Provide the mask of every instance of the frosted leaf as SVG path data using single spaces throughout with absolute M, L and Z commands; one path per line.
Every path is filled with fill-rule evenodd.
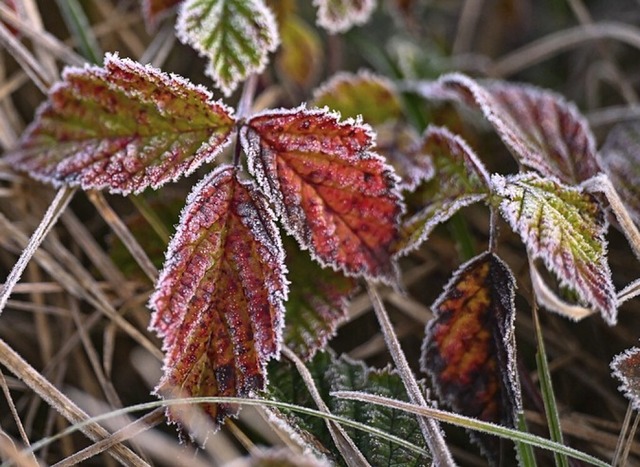
M 616 356 L 611 363 L 611 367 L 614 376 L 622 382 L 618 389 L 631 401 L 632 406 L 636 411 L 640 411 L 640 348 L 633 347 Z
M 323 265 L 342 271 L 351 276 L 363 276 L 392 283 L 396 276 L 396 266 L 391 257 L 391 246 L 396 240 L 398 229 L 398 218 L 403 208 L 396 187 L 397 179 L 392 169 L 370 150 L 373 138 L 369 127 L 353 120 L 340 121 L 338 116 L 325 110 L 309 110 L 301 107 L 290 110 L 272 110 L 252 117 L 241 131 L 241 142 L 248 155 L 248 168 L 274 205 L 288 233 L 294 236 L 303 249 L 309 249 L 313 257 Z
M 516 424 L 516 414 L 522 410 L 520 387 L 517 375 L 514 326 L 515 312 L 515 281 L 509 267 L 493 253 L 485 252 L 461 266 L 454 275 L 432 307 L 434 318 L 428 323 L 422 348 L 421 367 L 431 378 L 440 398 L 457 413 L 482 420 L 514 428 Z M 494 465 L 500 457 L 500 439 L 494 436 L 470 432 L 471 437 Z
M 186 0 L 180 7 L 176 27 L 177 36 L 182 42 L 191 46 L 210 61 L 205 71 L 226 96 L 230 95 L 240 83 L 252 74 L 262 72 L 267 64 L 268 53 L 275 51 L 280 42 L 274 15 L 262 0 Z
M 362 70 L 356 74 L 343 72 L 336 74 L 325 83 L 318 87 L 314 93 L 312 104 L 318 107 L 327 107 L 340 113 L 344 117 L 356 117 L 360 115 L 365 122 L 373 126 L 382 124 L 390 120 L 396 120 L 402 116 L 402 107 L 400 98 L 392 82 L 384 77 Z
M 519 162 L 538 171 L 545 176 L 552 176 L 567 184 L 577 184 L 590 178 L 601 171 L 596 155 L 594 138 L 586 120 L 573 104 L 569 103 L 561 96 L 553 92 L 528 85 L 507 83 L 500 81 L 479 83 L 464 75 L 455 73 L 442 76 L 437 82 L 420 85 L 417 90 L 427 97 L 436 98 L 450 98 L 462 101 L 480 109 Z
M 261 194 L 250 183 L 238 180 L 233 166 L 221 166 L 201 181 L 191 192 L 181 216 L 178 229 L 169 246 L 164 266 L 149 305 L 154 311 L 150 325 L 163 339 L 163 348 L 166 352 L 163 377 L 156 389 L 157 393 L 165 396 L 177 394 L 191 396 L 246 396 L 264 388 L 266 380 L 265 367 L 267 360 L 279 355 L 287 290 L 283 250 L 273 216 Z M 203 409 L 219 423 L 236 409 L 225 405 L 205 404 Z M 169 416 L 175 417 L 172 408 Z
M 330 394 L 334 391 L 362 391 L 409 402 L 407 394 L 401 379 L 394 371 L 388 368 L 377 370 L 370 368 L 361 362 L 352 360 L 345 356 L 338 358 L 330 352 L 318 352 L 307 365 L 321 396 L 333 414 L 342 416 L 388 432 L 425 449 L 425 443 L 415 416 L 404 412 L 386 407 L 349 400 L 333 398 Z M 424 466 L 431 465 L 430 460 L 402 447 L 349 427 L 344 427 L 347 433 L 367 459 L 372 466 L 394 465 L 401 466 Z M 328 456 L 330 461 L 339 465 L 341 457 L 323 420 L 316 417 L 283 410 L 268 409 L 278 418 L 290 428 L 294 429 L 298 439 L 303 441 L 306 447 Z M 271 362 L 269 366 L 269 375 L 271 383 L 268 390 L 271 397 L 277 400 L 312 408 L 316 407 L 295 367 L 287 362 Z
M 416 248 L 424 242 L 437 225 L 449 219 L 461 208 L 485 199 L 489 190 L 489 175 L 484 166 L 464 140 L 444 128 L 430 126 L 424 134 L 422 144 L 417 152 L 430 158 L 433 169 L 430 179 L 417 188 L 411 197 L 422 209 L 402 224 L 400 240 L 396 246 L 397 254 L 402 255 Z
M 141 0 L 142 6 L 141 4 L 142 13 L 146 26 L 149 31 L 154 31 L 157 27 L 160 21 L 171 14 L 175 9 L 183 0 Z
M 314 5 L 318 8 L 317 17 L 317 24 L 333 34 L 344 32 L 356 25 L 364 24 L 368 20 L 376 6 L 376 0 L 313 0 Z
M 640 224 L 640 122 L 619 123 L 610 131 L 600 153 L 602 166 L 616 189 L 633 218 L 636 224 Z
M 191 173 L 203 163 L 211 161 L 230 141 L 230 135 L 235 123 L 232 110 L 219 101 L 214 101 L 207 90 L 184 79 L 115 55 L 106 54 L 104 67 L 67 68 L 63 74 L 63 80 L 51 89 L 48 100 L 39 109 L 34 121 L 27 129 L 16 150 L 8 154 L 6 161 L 19 170 L 27 171 L 32 177 L 57 185 L 79 186 L 85 189 L 106 189 L 112 193 L 138 193 L 149 187 L 155 188 Z
M 617 317 L 616 295 L 608 265 L 605 236 L 608 226 L 600 205 L 592 195 L 585 193 L 579 188 L 566 186 L 551 178 L 543 178 L 532 172 L 508 177 L 495 175 L 491 178 L 495 195 L 501 197 L 500 210 L 506 220 L 521 237 L 531 257 L 542 259 L 548 269 L 558 276 L 562 284 L 576 291 L 580 299 L 601 313 L 605 320 L 611 325 L 615 324 Z

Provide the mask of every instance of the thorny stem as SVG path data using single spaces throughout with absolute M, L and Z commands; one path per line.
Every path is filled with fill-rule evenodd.
M 21 254 L 6 280 L 0 292 L 0 314 L 1 314 L 13 289 L 19 280 L 26 267 L 52 227 L 55 225 L 59 217 L 64 211 L 66 207 L 71 200 L 76 190 L 68 188 L 63 188 L 58 191 L 38 227 L 32 235 L 26 247 Z
M 412 403 L 416 405 L 427 407 L 427 403 L 403 352 L 388 315 L 380 297 L 372 283 L 367 280 L 367 290 L 382 331 L 386 344 Z M 433 456 L 434 464 L 439 467 L 456 465 L 444 439 L 443 434 L 437 421 L 431 418 L 418 417 L 418 421 L 425 440 Z

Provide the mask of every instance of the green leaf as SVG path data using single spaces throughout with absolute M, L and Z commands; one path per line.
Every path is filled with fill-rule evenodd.
M 402 116 L 402 107 L 400 98 L 393 84 L 390 80 L 367 71 L 361 71 L 357 74 L 341 72 L 335 75 L 315 91 L 312 104 L 318 107 L 327 107 L 333 110 L 340 112 L 343 118 L 350 117 L 354 118 L 361 114 L 363 121 L 371 125 L 379 125 L 390 120 L 396 120 Z
M 419 186 L 409 198 L 411 203 L 421 206 L 421 210 L 402 224 L 401 238 L 396 247 L 397 254 L 402 255 L 416 248 L 425 241 L 437 225 L 448 220 L 461 208 L 477 202 L 485 198 L 489 190 L 489 175 L 476 155 L 463 139 L 443 128 L 430 126 L 425 132 L 419 152 L 432 159 L 432 166 L 428 181 Z
M 176 28 L 178 38 L 184 43 L 190 45 L 209 61 L 206 72 L 214 81 L 216 85 L 227 96 L 233 92 L 239 83 L 246 79 L 250 74 L 262 72 L 266 66 L 268 53 L 275 51 L 279 43 L 279 37 L 274 16 L 263 0 L 186 0 L 180 7 Z
M 328 394 L 333 391 L 344 390 L 364 391 L 406 401 L 408 397 L 399 376 L 389 369 L 375 370 L 366 367 L 363 363 L 353 361 L 345 357 L 337 358 L 330 353 L 320 352 L 307 364 L 322 397 L 333 414 L 343 416 L 386 431 L 392 431 L 395 435 L 420 446 L 425 446 L 416 418 L 393 409 L 365 404 L 359 402 L 335 399 Z M 430 464 L 429 460 L 394 444 L 374 438 L 369 434 L 346 428 L 349 435 L 370 463 L 375 466 L 384 465 L 421 466 Z M 269 392 L 273 399 L 309 407 L 316 407 L 301 378 L 293 366 L 284 362 L 271 362 L 269 369 L 270 383 Z M 320 452 L 328 452 L 333 462 L 341 462 L 340 454 L 334 445 L 324 422 L 320 419 L 282 410 L 274 414 L 288 424 L 305 444 Z
M 583 192 L 580 188 L 567 186 L 552 178 L 543 178 L 532 172 L 507 177 L 492 175 L 493 192 L 500 197 L 500 211 L 511 226 L 521 237 L 531 257 L 542 259 L 548 269 L 555 273 L 563 285 L 573 289 L 581 300 L 600 312 L 609 325 L 615 324 L 617 316 L 616 296 L 607 259 L 605 234 L 608 226 L 600 205 L 592 195 Z
M 279 75 L 288 81 L 303 89 L 308 89 L 316 83 L 323 64 L 323 46 L 319 36 L 313 28 L 296 15 L 287 15 L 280 29 L 282 43 L 277 55 L 275 64 Z
M 235 123 L 232 110 L 219 101 L 214 101 L 207 90 L 184 79 L 115 55 L 106 54 L 104 67 L 67 68 L 63 74 L 63 81 L 52 88 L 48 100 L 39 109 L 35 119 L 22 137 L 18 149 L 9 154 L 6 160 L 17 169 L 27 171 L 32 177 L 57 185 L 80 186 L 84 189 L 107 189 L 112 193 L 128 194 L 141 192 L 148 187 L 156 188 L 191 173 L 203 163 L 212 161 L 230 140 L 230 135 Z
M 309 256 L 307 252 L 300 250 L 292 239 L 288 237 L 284 239 L 287 267 L 291 280 L 289 297 L 286 303 L 286 314 L 285 343 L 298 355 L 304 359 L 311 358 L 318 350 L 323 348 L 328 340 L 334 335 L 339 324 L 346 320 L 349 300 L 356 291 L 357 283 L 355 279 L 329 268 L 323 268 Z

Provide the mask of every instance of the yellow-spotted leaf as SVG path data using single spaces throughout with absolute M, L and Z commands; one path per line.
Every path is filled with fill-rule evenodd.
M 563 284 L 576 292 L 581 301 L 601 313 L 604 319 L 611 325 L 616 324 L 617 312 L 617 302 L 608 262 L 605 235 L 608 225 L 601 207 L 597 200 L 577 187 L 566 186 L 554 179 L 541 177 L 532 172 L 506 177 L 498 175 L 492 175 L 492 184 L 495 194 L 500 197 L 500 211 L 511 226 L 521 237 L 531 257 L 542 259 L 548 269 L 555 273 Z
M 514 428 L 517 412 L 521 411 L 522 405 L 516 365 L 514 325 L 515 313 L 514 299 L 515 281 L 509 268 L 494 253 L 486 252 L 474 258 L 459 268 L 441 295 L 432 306 L 435 317 L 428 324 L 422 350 L 421 363 L 422 369 L 430 375 L 440 399 L 452 408 L 456 413 Z M 500 438 L 471 432 L 471 437 L 494 465 L 500 457 Z M 513 448 L 504 455 L 510 456 L 513 463 Z M 505 464 L 511 464 L 507 456 Z
M 177 36 L 182 42 L 191 46 L 210 61 L 205 72 L 214 80 L 216 85 L 227 96 L 233 92 L 239 83 L 245 80 L 250 74 L 262 72 L 266 66 L 269 53 L 275 51 L 279 43 L 279 36 L 274 16 L 263 0 L 185 0 L 180 8 L 176 25 Z
M 149 187 L 155 188 L 189 174 L 205 162 L 209 162 L 228 144 L 235 121 L 231 109 L 213 98 L 207 90 L 184 79 L 115 55 L 107 54 L 103 67 L 68 68 L 63 74 L 63 81 L 52 88 L 48 100 L 39 109 L 35 119 L 23 136 L 17 149 L 9 154 L 6 159 L 13 167 L 28 172 L 32 177 L 57 185 L 79 186 L 85 189 L 106 189 L 112 193 L 130 194 L 140 192 Z
M 169 246 L 166 261 L 150 303 L 153 313 L 151 326 L 163 339 L 163 347 L 166 352 L 163 377 L 155 391 L 164 396 L 249 396 L 266 385 L 265 365 L 269 359 L 279 355 L 287 286 L 285 278 L 284 254 L 273 216 L 266 201 L 251 183 L 239 180 L 233 167 L 221 166 L 194 187 L 181 216 L 178 229 Z M 226 405 L 206 404 L 202 408 L 219 423 L 228 415 L 237 410 Z M 179 422 L 179 409 L 170 409 L 169 416 Z
M 274 204 L 278 215 L 283 219 L 286 230 L 323 265 L 330 266 L 351 276 L 367 277 L 393 283 L 396 277 L 396 265 L 392 258 L 391 247 L 397 238 L 399 216 L 403 208 L 397 188 L 397 178 L 392 169 L 376 154 L 371 151 L 373 139 L 370 127 L 353 120 L 340 121 L 337 115 L 324 110 L 309 110 L 302 107 L 290 110 L 272 110 L 253 116 L 242 129 L 241 139 L 248 156 L 249 170 L 256 178 L 259 185 Z

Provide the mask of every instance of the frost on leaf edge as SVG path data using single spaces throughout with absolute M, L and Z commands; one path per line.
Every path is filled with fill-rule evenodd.
M 264 26 L 269 40 L 265 42 L 264 53 L 260 53 L 259 62 L 256 66 L 251 65 L 247 67 L 247 76 L 236 76 L 234 81 L 226 84 L 219 80 L 215 71 L 212 66 L 213 63 L 211 51 L 201 47 L 198 40 L 193 40 L 198 36 L 191 35 L 188 31 L 189 29 L 186 24 L 187 8 L 199 0 L 184 0 L 178 7 L 175 28 L 175 34 L 179 41 L 193 48 L 197 52 L 199 56 L 209 60 L 205 69 L 205 74 L 210 77 L 226 97 L 229 97 L 236 89 L 239 83 L 247 79 L 248 75 L 262 73 L 269 63 L 268 55 L 276 50 L 280 44 L 280 35 L 276 19 L 274 13 L 263 0 L 247 0 L 251 5 L 255 16 L 261 15 L 265 20 Z M 222 0 L 223 3 L 230 0 Z
M 577 288 L 562 276 L 553 262 L 550 255 L 534 251 L 529 246 L 518 230 L 516 226 L 512 223 L 513 217 L 504 211 L 503 204 L 508 200 L 501 200 L 499 208 L 500 212 L 511 227 L 521 238 L 526 247 L 529 256 L 533 259 L 542 259 L 546 268 L 552 272 L 559 282 L 562 287 L 567 287 L 576 292 L 581 300 L 587 303 L 590 308 L 594 306 L 609 325 L 615 325 L 617 321 L 617 304 L 616 293 L 611 279 L 612 275 L 607 258 L 607 252 L 608 244 L 606 238 L 606 234 L 609 224 L 606 216 L 603 216 L 602 223 L 602 232 L 598 240 L 602 247 L 602 254 L 601 263 L 597 265 L 601 270 L 604 276 L 610 279 L 611 286 L 612 310 L 606 310 L 599 306 L 593 299 L 593 295 L 591 291 L 585 293 Z M 579 185 L 571 186 L 564 183 L 557 178 L 552 176 L 542 176 L 534 172 L 522 172 L 517 174 L 505 176 L 496 173 L 491 175 L 492 192 L 498 196 L 503 197 L 497 193 L 499 189 L 506 190 L 507 184 L 520 181 L 521 179 L 533 176 L 540 181 L 548 181 L 560 186 L 564 189 L 582 194 L 586 193 Z
M 351 272 L 340 266 L 326 262 L 316 254 L 311 245 L 304 245 L 301 233 L 293 229 L 284 219 L 281 207 L 284 203 L 279 189 L 274 193 L 269 183 L 260 180 L 261 174 L 256 170 L 254 161 L 259 158 L 255 152 L 250 150 L 252 145 L 247 133 L 253 119 L 261 118 L 267 116 L 281 116 L 292 115 L 302 112 L 309 116 L 320 115 L 327 116 L 335 120 L 337 125 L 342 126 L 352 125 L 363 129 L 366 133 L 370 140 L 367 148 L 358 154 L 365 160 L 376 160 L 380 162 L 382 167 L 382 173 L 391 185 L 387 195 L 397 198 L 398 212 L 394 223 L 400 229 L 402 215 L 406 212 L 406 206 L 400 190 L 401 180 L 393 168 L 384 157 L 369 149 L 375 145 L 376 133 L 370 125 L 362 121 L 362 116 L 350 117 L 342 121 L 340 112 L 325 107 L 308 109 L 305 103 L 294 108 L 285 108 L 267 109 L 253 114 L 243 126 L 240 135 L 242 147 L 248 156 L 247 161 L 249 172 L 256 178 L 259 189 L 263 191 L 268 198 L 277 202 L 273 203 L 276 215 L 282 222 L 285 232 L 296 240 L 298 247 L 304 251 L 308 251 L 312 259 L 325 268 L 329 267 L 335 271 L 342 273 L 347 277 L 364 278 L 380 282 L 393 287 L 398 286 L 397 281 L 400 271 L 391 245 L 389 255 L 391 261 L 392 273 L 388 276 L 372 277 L 366 273 Z M 277 179 L 272 182 L 278 183 Z
M 376 0 L 363 0 L 364 4 L 361 9 L 354 11 L 349 11 L 350 14 L 345 15 L 341 20 L 333 21 L 328 14 L 328 3 L 333 0 L 313 0 L 313 4 L 317 9 L 316 23 L 331 34 L 336 34 L 345 32 L 355 26 L 361 25 L 367 22 L 375 9 L 376 5 Z
M 624 363 L 624 360 L 633 357 L 637 357 L 640 353 L 640 348 L 636 347 L 632 347 L 615 356 L 610 365 L 612 372 L 612 376 L 618 379 L 621 383 L 618 388 L 630 402 L 633 409 L 640 412 L 640 395 L 636 389 L 632 388 L 629 384 L 629 378 L 623 374 L 619 367 L 620 364 Z

